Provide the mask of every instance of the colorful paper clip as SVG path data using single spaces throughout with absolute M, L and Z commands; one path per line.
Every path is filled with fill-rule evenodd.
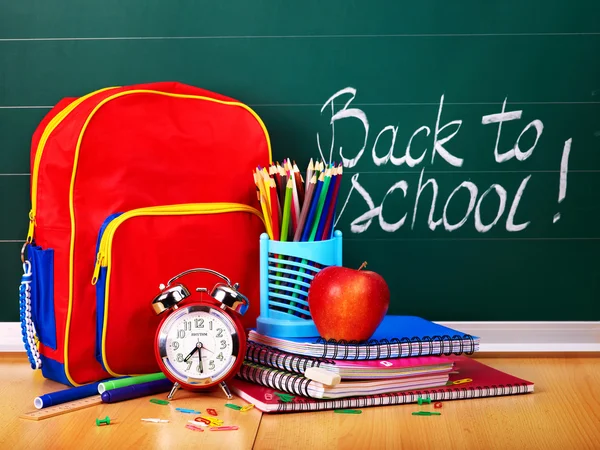
M 276 392 L 275 395 L 277 395 L 279 397 L 280 401 L 285 402 L 285 403 L 292 402 L 295 397 L 289 394 Z
M 252 404 L 248 404 L 244 406 L 240 409 L 240 412 L 244 412 L 252 409 L 256 405 Z
M 205 431 L 201 428 L 197 426 L 189 424 L 187 424 L 186 423 L 185 428 L 195 431 L 202 432 Z
M 206 424 L 209 425 L 211 424 L 211 421 L 204 417 L 200 416 L 193 419 L 197 422 L 201 422 Z
M 224 431 L 237 430 L 240 428 L 237 426 L 220 426 L 216 427 L 211 427 L 210 430 L 213 431 Z
M 109 425 L 110 423 L 110 418 L 107 416 L 103 419 L 96 418 L 96 425 L 99 426 L 104 425 L 102 424 Z
M 213 418 L 209 417 L 200 416 L 195 419 L 195 421 L 200 422 L 206 423 L 210 426 L 219 426 L 223 425 L 223 420 L 217 418 Z
M 338 409 L 334 410 L 334 413 L 349 414 L 361 414 L 362 412 L 361 410 L 351 409 Z
M 442 403 L 440 402 L 435 402 L 434 404 L 434 408 L 438 409 L 442 408 Z
M 208 408 L 207 411 L 207 413 L 213 416 L 217 416 L 218 415 L 216 410 L 212 408 Z
M 239 410 L 243 407 L 234 404 L 228 403 L 224 405 L 227 407 L 235 410 Z
M 416 412 L 412 412 L 412 415 L 424 416 L 441 415 L 441 413 L 439 412 L 423 411 L 420 411 Z
M 473 380 L 469 378 L 464 378 L 466 379 L 463 379 L 452 381 L 452 384 L 455 385 L 461 384 L 468 383 L 472 382 Z
M 197 410 L 191 409 L 180 408 L 176 408 L 176 411 L 183 412 L 181 413 L 197 414 L 201 414 L 201 412 Z
M 163 400 L 153 398 L 149 400 L 149 401 L 156 404 L 164 405 L 168 405 L 169 403 L 169 401 Z
M 195 426 L 206 427 L 207 427 L 210 425 L 202 422 L 197 422 L 194 420 L 192 420 L 187 422 Z
M 420 406 L 421 405 L 425 403 L 426 404 L 431 404 L 431 399 L 429 396 L 425 398 L 419 397 L 418 398 L 417 402 Z

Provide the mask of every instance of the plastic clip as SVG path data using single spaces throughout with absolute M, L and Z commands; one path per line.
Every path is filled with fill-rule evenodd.
M 429 396 L 425 398 L 419 397 L 417 401 L 417 402 L 419 405 L 426 404 L 431 404 L 431 399 Z
M 96 425 L 99 426 L 104 425 L 102 424 L 109 425 L 110 423 L 110 418 L 107 416 L 103 419 L 96 418 Z
M 361 414 L 362 412 L 361 410 L 349 409 L 338 409 L 334 410 L 334 413 L 349 414 Z

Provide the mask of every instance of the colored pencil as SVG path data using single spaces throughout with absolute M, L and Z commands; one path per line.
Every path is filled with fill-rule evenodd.
M 304 227 L 308 214 L 313 194 L 317 183 L 317 179 L 314 174 L 309 182 L 307 187 L 300 217 L 298 227 L 296 230 L 293 241 L 300 241 Z
M 337 167 L 337 173 L 333 190 L 332 199 L 333 199 L 330 203 L 325 225 L 323 232 L 320 239 L 323 240 L 331 239 L 334 222 L 335 212 L 337 206 L 337 202 L 340 185 L 343 172 L 343 168 L 341 164 Z
M 331 179 L 331 168 L 329 168 L 325 171 L 325 175 L 322 189 L 321 190 L 317 206 L 317 210 L 315 214 L 311 232 L 309 236 L 309 241 L 314 241 L 315 239 L 323 209 L 327 195 L 327 193 Z
M 292 184 L 293 188 L 292 193 L 293 194 L 292 199 L 293 205 L 292 203 L 293 219 L 293 230 L 292 237 L 297 227 L 300 215 L 300 205 L 299 201 L 298 190 L 295 177 L 292 171 L 288 177 L 292 180 Z
M 284 206 L 282 214 L 281 241 L 287 241 L 289 226 L 291 209 L 292 191 L 292 180 L 288 179 L 286 187 L 286 191 L 285 195 Z
M 322 240 L 323 233 L 327 219 L 328 212 L 332 203 L 333 193 L 337 177 L 337 168 L 330 169 L 331 173 L 330 182 L 327 190 L 325 199 L 320 217 L 318 221 L 316 232 L 313 240 Z
M 312 157 L 307 168 L 305 181 L 307 185 L 305 187 L 305 191 L 308 187 L 308 184 L 312 177 L 314 169 L 314 165 Z
M 321 190 L 324 183 L 325 176 L 322 171 L 318 179 L 311 203 L 309 209 L 308 216 L 304 225 L 302 235 L 300 241 L 307 241 L 310 235 L 313 220 L 316 213 L 318 202 L 320 195 Z
M 305 191 L 304 179 L 303 181 L 302 176 L 300 173 L 300 170 L 295 162 L 293 162 L 293 170 L 295 181 L 297 187 L 298 195 L 299 205 L 303 205 L 304 201 Z
M 277 195 L 277 191 L 275 181 L 272 179 L 270 179 L 269 187 L 269 191 L 271 199 L 271 223 L 273 235 L 274 240 L 280 240 L 280 227 L 279 229 L 280 218 L 279 220 L 280 210 L 279 201 Z

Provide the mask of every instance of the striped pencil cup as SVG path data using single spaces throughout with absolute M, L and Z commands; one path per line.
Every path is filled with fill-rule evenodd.
M 273 337 L 303 337 L 318 336 L 319 334 L 310 315 L 308 304 L 308 289 L 311 281 L 320 270 L 328 266 L 342 266 L 342 232 L 337 230 L 332 239 L 322 241 L 302 242 L 285 242 L 270 240 L 267 234 L 263 233 L 260 238 L 260 314 L 257 320 L 257 332 Z

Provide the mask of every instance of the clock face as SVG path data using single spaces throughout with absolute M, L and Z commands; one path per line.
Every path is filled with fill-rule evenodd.
M 239 336 L 232 320 L 218 308 L 202 305 L 193 305 L 178 309 L 168 317 L 161 327 L 158 338 L 159 352 L 163 364 L 167 371 L 180 382 L 189 385 L 201 386 L 215 384 L 226 378 L 237 360 L 240 345 Z

